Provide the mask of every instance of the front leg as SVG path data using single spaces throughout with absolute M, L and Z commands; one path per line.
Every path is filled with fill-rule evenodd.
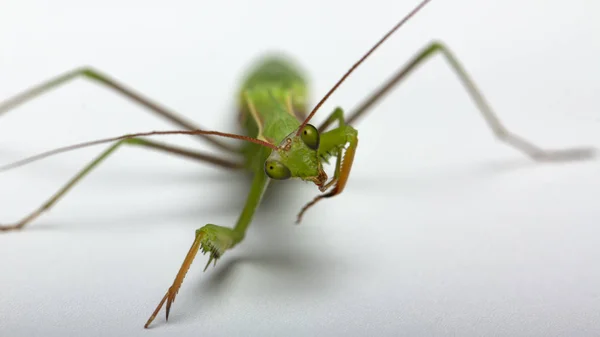
M 170 309 L 173 302 L 193 261 L 196 256 L 199 249 L 205 254 L 210 253 L 209 259 L 204 269 L 205 272 L 212 261 L 216 262 L 226 251 L 234 246 L 242 240 L 243 236 L 229 228 L 210 224 L 208 224 L 196 231 L 195 239 L 183 263 L 172 284 L 169 288 L 157 307 L 143 327 L 148 328 L 166 301 L 166 319 L 168 320 Z
M 338 107 L 334 111 L 328 118 L 325 123 L 330 123 L 337 120 L 340 125 L 336 128 L 324 133 L 320 135 L 319 155 L 324 156 L 333 151 L 337 151 L 337 161 L 334 176 L 330 182 L 325 185 L 323 192 L 334 183 L 336 183 L 332 190 L 327 193 L 316 196 L 313 200 L 305 205 L 298 214 L 296 223 L 300 223 L 304 213 L 321 199 L 332 197 L 341 193 L 345 187 L 349 177 L 355 154 L 358 143 L 358 131 L 351 126 L 345 123 L 343 110 Z M 345 144 L 349 144 L 347 148 L 344 148 Z
M 200 248 L 204 254 L 209 253 L 209 259 L 204 269 L 205 272 L 212 261 L 216 265 L 217 260 L 222 257 L 225 252 L 241 242 L 244 239 L 246 231 L 261 200 L 265 190 L 268 185 L 269 179 L 263 171 L 256 171 L 247 200 L 245 205 L 235 227 L 233 229 L 212 224 L 208 224 L 197 230 L 196 229 L 195 239 L 178 272 L 172 284 L 146 323 L 144 327 L 148 328 L 166 301 L 166 319 L 168 320 L 170 309 L 189 269 Z

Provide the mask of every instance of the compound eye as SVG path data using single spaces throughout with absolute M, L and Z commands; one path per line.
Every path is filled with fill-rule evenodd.
M 310 124 L 306 124 L 302 130 L 301 134 L 301 138 L 304 143 L 310 148 L 316 151 L 319 147 L 320 137 L 318 130 L 312 125 Z
M 283 180 L 287 179 L 291 177 L 291 171 L 285 165 L 278 161 L 274 160 L 269 160 L 265 162 L 265 172 L 270 178 L 278 180 Z

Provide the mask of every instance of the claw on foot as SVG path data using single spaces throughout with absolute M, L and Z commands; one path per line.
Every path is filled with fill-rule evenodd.
M 9 231 L 18 230 L 22 228 L 22 226 L 17 225 L 19 224 L 13 225 L 4 225 L 0 224 L 0 232 L 5 231 Z
M 597 154 L 597 150 L 592 147 L 583 147 L 579 148 L 575 148 L 560 150 L 549 151 L 533 157 L 538 161 L 555 162 L 586 160 L 593 159 Z
M 237 242 L 241 241 L 241 235 L 229 228 L 209 224 L 196 231 L 196 237 L 172 285 L 168 290 L 144 326 L 147 329 L 155 318 L 166 301 L 166 320 L 168 321 L 170 310 L 172 305 L 184 279 L 199 249 L 202 249 L 203 254 L 210 253 L 208 262 L 204 269 L 205 272 L 212 261 L 215 266 L 218 259 L 223 255 L 225 251 L 233 247 Z
M 20 221 L 11 225 L 6 225 L 0 224 L 0 232 L 4 231 L 8 231 L 19 230 L 21 229 L 27 224 L 39 216 L 42 212 L 43 211 L 49 207 L 45 205 L 39 209 L 33 212 L 24 218 Z

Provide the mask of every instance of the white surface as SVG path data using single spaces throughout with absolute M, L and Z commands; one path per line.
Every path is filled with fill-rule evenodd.
M 366 336 L 600 336 L 600 207 L 600 161 L 545 166 L 532 163 L 519 153 L 495 141 L 445 61 L 437 56 L 395 91 L 358 125 L 361 142 L 346 193 L 312 208 L 301 226 L 293 226 L 297 210 L 318 191 L 311 184 L 287 183 L 290 191 L 259 211 L 244 243 L 203 274 L 206 257 L 201 255 L 188 274 L 166 325 L 162 311 L 150 331 L 141 328 L 175 275 L 193 239 L 194 230 L 207 223 L 233 225 L 247 189 L 243 178 L 184 160 L 131 148 L 120 150 L 53 209 L 21 232 L 0 234 L 0 336 Z M 243 71 L 262 51 L 276 48 L 293 54 L 311 75 L 315 101 L 361 54 L 418 1 L 323 2 L 319 1 L 218 1 L 200 2 L 100 1 L 91 8 L 88 1 L 3 1 L 0 17 L 0 100 L 53 75 L 81 65 L 90 64 L 209 128 L 233 131 L 232 95 Z M 456 53 L 509 128 L 542 146 L 600 145 L 600 76 L 599 3 L 591 0 L 555 1 L 516 1 L 436 0 L 378 51 L 333 97 L 317 117 L 320 121 L 337 104 L 349 109 L 431 39 L 442 39 Z M 160 119 L 98 86 L 79 80 L 0 118 L 0 159 L 3 164 L 64 144 L 129 132 L 174 128 Z M 56 157 L 0 175 L 0 222 L 14 221 L 39 204 L 103 148 L 98 147 Z M 207 145 L 179 137 L 174 142 L 206 149 Z

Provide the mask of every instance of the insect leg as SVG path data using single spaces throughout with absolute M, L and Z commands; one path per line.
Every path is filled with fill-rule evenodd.
M 189 130 L 201 130 L 203 129 L 166 108 L 137 93 L 115 80 L 97 70 L 90 67 L 83 67 L 61 74 L 20 93 L 5 101 L 0 103 L 0 115 L 48 91 L 56 88 L 76 78 L 81 77 L 94 81 L 102 85 L 110 88 L 139 104 L 147 108 L 151 111 L 165 118 L 175 124 Z M 239 152 L 238 149 L 207 135 L 198 135 L 194 135 L 202 138 L 218 148 L 232 152 Z
M 234 228 L 230 228 L 209 224 L 197 230 L 194 241 L 173 282 L 143 327 L 148 328 L 166 301 L 166 319 L 168 320 L 171 307 L 187 273 L 200 248 L 205 253 L 210 253 L 209 259 L 204 269 L 205 271 L 212 261 L 216 265 L 216 262 L 226 251 L 232 248 L 244 239 L 246 231 L 261 200 L 268 183 L 268 178 L 264 172 L 260 171 L 255 173 L 250 191 L 245 205 Z
M 346 122 L 344 120 L 344 113 L 342 108 L 338 107 L 332 112 L 328 118 L 324 123 L 331 123 L 337 120 L 340 126 L 346 125 Z M 342 157 L 343 152 L 338 150 L 336 161 L 336 167 L 334 171 L 334 176 L 330 183 L 326 184 L 326 189 L 333 183 L 338 180 L 341 167 Z M 325 136 L 325 143 L 323 143 L 323 146 L 320 146 L 320 154 L 326 153 L 331 148 L 335 148 L 336 144 L 326 143 L 331 139 Z
M 341 193 L 344 189 L 349 177 L 355 154 L 358 143 L 357 130 L 345 122 L 344 117 L 344 113 L 342 109 L 337 107 L 324 123 L 330 123 L 337 120 L 339 124 L 338 128 L 322 133 L 320 139 L 319 154 L 327 153 L 333 149 L 337 149 L 337 161 L 333 179 L 325 186 L 330 186 L 331 183 L 335 182 L 333 189 L 326 193 L 316 196 L 312 201 L 308 203 L 302 208 L 297 217 L 296 224 L 300 223 L 303 215 L 308 209 L 322 199 L 332 197 Z M 347 148 L 343 149 L 344 144 L 349 144 Z
M 11 225 L 0 225 L 0 231 L 16 230 L 22 228 L 41 214 L 49 209 L 76 184 L 119 147 L 124 144 L 141 146 L 146 148 L 158 150 L 198 160 L 231 169 L 242 168 L 243 164 L 223 159 L 215 156 L 189 150 L 182 148 L 151 141 L 139 138 L 131 138 L 122 140 L 111 146 L 85 167 L 79 172 L 44 203 L 39 207 L 30 213 L 18 222 Z
M 587 159 L 594 156 L 596 150 L 590 147 L 582 148 L 575 148 L 556 150 L 545 150 L 533 144 L 521 137 L 511 132 L 502 124 L 470 77 L 456 58 L 448 48 L 440 42 L 433 42 L 427 46 L 386 82 L 360 104 L 355 110 L 350 113 L 346 123 L 351 124 L 361 117 L 377 102 L 394 87 L 404 79 L 419 65 L 437 53 L 441 53 L 454 71 L 479 109 L 486 122 L 497 138 L 527 155 L 534 160 L 539 161 L 559 161 Z M 332 121 L 328 120 L 319 127 L 320 132 L 325 129 Z

